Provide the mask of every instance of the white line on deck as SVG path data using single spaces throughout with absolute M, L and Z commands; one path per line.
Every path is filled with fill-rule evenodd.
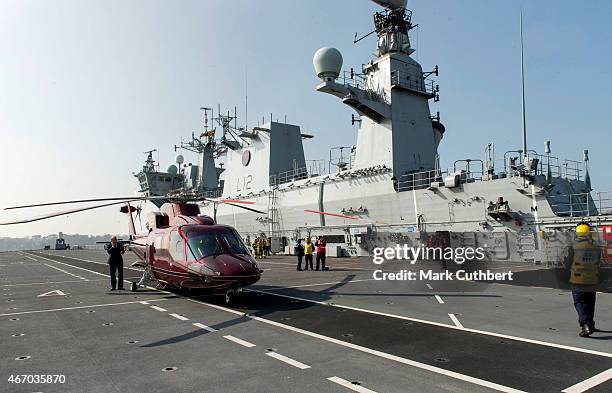
M 341 284 L 347 284 L 357 282 L 371 281 L 376 279 L 372 278 L 370 279 L 362 279 L 343 281 L 326 282 L 322 283 L 307 284 L 301 285 L 290 286 L 278 287 L 273 287 L 266 289 L 269 290 L 279 290 L 286 289 L 299 288 L 310 287 L 326 285 Z
M 48 267 L 52 268 L 69 275 L 79 279 L 87 281 L 87 279 L 83 277 L 76 275 L 67 271 L 51 265 L 50 265 L 46 263 L 44 265 Z
M 22 283 L 12 284 L 6 284 L 0 285 L 0 287 L 11 287 L 20 286 L 41 285 L 53 284 L 68 283 L 78 283 L 83 282 L 80 280 L 68 280 L 64 281 L 60 281 L 52 282 L 54 281 L 46 282 Z M 86 281 L 105 281 L 108 279 L 86 279 Z
M 283 355 L 279 354 L 275 352 L 266 352 L 266 355 L 286 363 L 300 369 L 306 369 L 311 368 L 310 366 Z
M 185 321 L 189 320 L 189 318 L 183 316 L 175 313 L 173 313 L 169 314 L 169 315 L 180 320 Z
M 232 341 L 236 343 L 244 346 L 248 348 L 255 347 L 256 345 L 246 341 L 230 335 L 225 335 L 227 336 L 222 336 L 226 339 Z
M 41 310 L 28 311 L 9 313 L 0 314 L 0 317 L 3 316 L 21 315 L 26 314 L 42 313 L 59 311 L 81 309 L 113 306 L 130 304 L 134 304 L 141 303 L 138 301 L 132 301 L 130 302 L 126 302 L 112 303 L 92 305 L 61 308 Z M 159 299 L 160 302 L 166 299 Z
M 39 261 L 38 260 L 32 257 L 25 253 L 21 252 L 20 253 L 20 254 L 31 260 L 35 261 Z
M 598 374 L 579 383 L 567 388 L 562 391 L 564 393 L 581 393 L 586 391 L 598 385 L 607 381 L 612 378 L 612 368 L 609 369 Z
M 201 323 L 193 323 L 193 325 L 199 328 L 206 330 L 210 332 L 215 332 L 219 330 L 208 326 Z
M 149 305 L 150 303 L 147 301 L 140 301 L 141 304 L 145 305 Z
M 433 288 L 428 282 L 426 285 L 428 289 L 433 290 Z
M 153 305 L 155 306 L 151 306 L 151 308 L 156 310 L 159 311 L 164 312 L 168 311 L 166 309 Z
M 62 262 L 48 258 L 38 255 L 36 255 L 40 258 L 56 263 L 70 267 L 76 269 L 87 271 L 94 274 L 106 277 L 110 276 L 108 274 L 104 274 L 99 272 L 84 268 L 72 265 Z
M 374 391 L 358 385 L 355 385 L 348 381 L 344 379 L 343 379 L 336 376 L 327 378 L 330 381 L 340 385 L 351 390 L 361 393 L 377 393 Z
M 436 299 L 440 304 L 444 304 L 444 302 L 440 296 L 438 295 L 434 295 Z
M 453 313 L 449 313 L 448 315 L 455 325 L 457 327 L 461 329 L 465 328 L 464 327 L 458 319 Z

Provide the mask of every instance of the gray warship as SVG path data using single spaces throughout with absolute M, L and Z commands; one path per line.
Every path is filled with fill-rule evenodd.
M 342 71 L 342 55 L 336 48 L 323 47 L 315 53 L 313 61 L 316 76 L 321 80 L 315 90 L 334 96 L 354 110 L 353 123 L 359 125 L 356 142 L 350 146 L 332 148 L 326 161 L 306 161 L 302 141 L 314 137 L 302 132 L 300 126 L 271 120 L 250 129 L 238 127 L 235 114 L 203 107 L 204 125 L 202 133 L 175 147 L 197 153 L 197 164 L 186 163 L 181 154 L 165 173 L 156 168 L 150 151 L 144 168 L 137 174 L 141 194 L 161 196 L 176 192 L 189 192 L 205 197 L 249 202 L 268 213 L 264 215 L 209 200 L 201 203 L 202 213 L 215 217 L 218 222 L 234 226 L 246 238 L 264 233 L 271 238 L 274 252 L 289 252 L 295 239 L 313 236 L 325 236 L 330 256 L 368 256 L 374 247 L 401 242 L 412 243 L 427 241 L 433 236 L 442 236 L 453 246 L 483 246 L 490 260 L 556 264 L 562 259 L 559 254 L 570 238 L 573 225 L 586 219 L 597 228 L 612 224 L 612 192 L 594 192 L 590 181 L 588 151 L 584 150 L 582 160 L 560 159 L 552 155 L 551 141 L 545 141 L 543 153 L 527 148 L 523 89 L 523 123 L 521 148 L 499 154 L 491 142 L 483 146 L 483 156 L 457 159 L 448 167 L 442 167 L 438 147 L 447 131 L 438 113 L 432 114 L 429 102 L 439 100 L 439 87 L 434 80 L 439 67 L 426 71 L 413 59 L 409 33 L 415 26 L 405 1 L 375 0 L 383 9 L 374 13 L 374 32 L 377 37 L 374 57 L 357 70 Z M 521 28 L 521 69 L 522 73 L 522 32 Z

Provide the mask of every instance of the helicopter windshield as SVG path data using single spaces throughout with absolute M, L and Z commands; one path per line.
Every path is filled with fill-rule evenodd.
M 194 232 L 189 232 L 187 236 L 188 242 L 188 247 L 194 259 L 199 259 L 201 258 L 224 253 L 223 249 L 217 240 L 216 233 L 213 229 L 212 231 Z
M 236 232 L 228 228 L 222 228 L 218 230 L 219 238 L 225 246 L 229 253 L 238 254 L 248 254 L 247 249 L 242 240 Z
M 197 260 L 205 257 L 227 253 L 236 254 L 248 254 L 246 247 L 240 238 L 235 232 L 228 228 L 217 228 L 216 230 L 198 231 L 188 231 L 187 238 L 190 257 Z

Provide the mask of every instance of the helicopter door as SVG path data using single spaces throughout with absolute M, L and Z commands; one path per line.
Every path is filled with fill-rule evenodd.
M 152 253 L 155 267 L 154 271 L 159 279 L 164 281 L 168 281 L 171 277 L 166 273 L 170 268 L 169 260 L 170 258 L 169 254 L 167 251 L 167 242 L 168 233 L 163 233 L 165 234 L 160 234 L 155 237 Z

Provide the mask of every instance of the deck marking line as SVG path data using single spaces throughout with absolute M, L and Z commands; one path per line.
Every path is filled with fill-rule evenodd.
M 57 296 L 67 296 L 65 295 L 67 294 L 60 290 L 54 290 L 38 295 L 36 296 L 38 297 Z
M 453 313 L 448 313 L 448 315 L 455 325 L 457 327 L 461 329 L 465 328 L 464 327 L 458 319 Z
M 275 352 L 265 352 L 266 355 L 286 363 L 297 368 L 302 369 L 306 369 L 311 368 L 310 366 L 300 362 L 288 357 Z
M 256 345 L 249 342 L 230 335 L 225 335 L 227 336 L 222 336 L 226 339 L 248 348 L 255 347 Z
M 150 306 L 151 308 L 161 312 L 166 312 L 167 310 L 163 308 L 153 305 L 154 306 Z
M 20 252 L 20 254 L 31 260 L 35 261 L 39 261 L 38 260 L 34 258 L 23 252 Z
M 436 299 L 439 302 L 437 303 L 444 304 L 444 302 L 440 296 L 438 295 L 434 295 Z
M 428 289 L 433 290 L 433 288 L 428 282 L 426 285 Z
M 598 385 L 607 381 L 612 378 L 612 368 L 604 371 L 594 376 L 565 389 L 561 392 L 566 393 L 581 393 L 586 391 Z
M 206 330 L 210 332 L 215 332 L 219 330 L 208 326 L 201 323 L 193 323 L 193 325 L 199 328 Z
M 277 287 L 272 287 L 267 289 L 270 290 L 275 290 L 288 289 L 299 288 L 310 287 L 326 285 L 341 284 L 349 284 L 355 282 L 357 282 L 372 281 L 377 279 L 371 278 L 369 279 L 361 279 L 346 281 L 342 281 L 328 282 L 320 283 L 308 284 L 291 286 Z
M 70 310 L 91 308 L 102 307 L 115 306 L 117 305 L 136 304 L 140 302 L 136 301 L 132 301 L 130 302 L 126 302 L 112 303 L 92 305 L 71 307 L 51 309 L 42 310 L 26 311 L 21 312 L 9 313 L 0 314 L 0 318 L 2 316 L 21 315 L 26 314 L 42 313 L 59 311 Z M 160 302 L 166 299 L 159 299 Z
M 378 393 L 374 391 L 366 388 L 362 386 L 356 385 L 344 379 L 340 378 L 336 376 L 335 376 L 327 378 L 327 381 L 328 380 L 356 392 L 363 393 Z
M 175 313 L 173 313 L 169 314 L 169 315 L 180 320 L 185 321 L 189 320 L 189 318 L 183 316 Z
M 85 280 L 85 278 L 69 272 L 67 271 L 51 265 L 44 263 L 45 266 L 52 268 L 69 275 L 82 280 Z

